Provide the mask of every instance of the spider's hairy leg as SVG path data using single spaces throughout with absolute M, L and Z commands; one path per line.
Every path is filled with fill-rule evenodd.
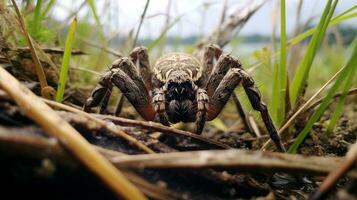
M 148 90 L 147 90 L 144 82 L 135 66 L 135 65 L 129 58 L 125 57 L 118 59 L 112 63 L 112 68 L 118 68 L 120 69 L 130 77 L 131 79 L 140 90 L 147 95 L 149 95 L 149 94 Z
M 208 104 L 209 98 L 206 91 L 203 89 L 198 89 L 197 92 L 197 109 L 198 111 L 196 115 L 196 123 L 195 121 L 196 126 L 195 133 L 197 134 L 201 134 L 203 130 L 206 120 L 206 113 L 209 107 L 209 102 Z
M 202 62 L 201 70 L 202 74 L 199 80 L 198 81 L 198 85 L 202 87 L 205 87 L 208 81 L 208 79 L 211 74 L 214 64 L 214 60 L 219 58 L 221 56 L 222 52 L 222 51 L 218 45 L 214 44 L 208 44 L 204 49 L 201 64 Z
M 149 91 L 153 90 L 153 85 L 152 80 L 153 74 L 151 70 L 149 58 L 148 51 L 146 47 L 140 46 L 142 47 L 138 47 L 134 48 L 130 54 L 130 57 L 134 64 L 138 64 L 138 67 L 140 75 L 142 78 L 146 86 L 148 92 Z
M 280 138 L 274 125 L 268 112 L 266 105 L 262 102 L 260 93 L 255 85 L 254 81 L 247 72 L 246 72 L 241 68 L 231 68 L 228 72 L 223 79 L 217 88 L 214 94 L 210 99 L 210 107 L 208 111 L 208 120 L 211 120 L 217 116 L 224 106 L 228 100 L 230 96 L 239 83 L 241 83 L 248 97 L 253 108 L 261 113 L 262 118 L 265 125 L 268 131 L 270 137 L 274 142 L 276 146 L 279 151 L 285 152 L 285 149 L 281 142 Z
M 237 59 L 233 58 L 230 54 L 224 54 L 220 56 L 219 59 L 214 67 L 210 77 L 209 78 L 206 87 L 206 89 L 208 96 L 212 96 L 215 93 L 216 89 L 224 77 L 227 73 L 229 69 L 233 68 L 237 68 L 240 67 L 240 63 L 235 60 Z
M 91 95 L 90 96 L 86 101 L 84 105 L 83 110 L 86 112 L 90 112 L 92 107 L 96 107 L 100 104 L 101 104 L 100 111 L 100 113 L 105 113 L 107 108 L 108 102 L 110 98 L 112 90 L 112 85 L 110 80 L 112 75 L 110 71 L 104 74 L 100 79 L 97 85 L 92 91 Z
M 118 87 L 125 96 L 143 118 L 150 121 L 154 120 L 155 116 L 155 112 L 151 102 L 149 94 L 143 82 L 136 69 L 134 64 L 132 63 L 130 59 L 126 58 L 121 58 L 113 63 L 111 81 L 114 85 Z
M 229 69 L 234 68 L 241 68 L 241 65 L 239 61 L 235 58 L 229 54 L 223 54 L 225 55 L 221 55 L 218 61 L 214 67 L 213 71 L 210 76 L 206 87 L 209 96 L 212 96 L 225 75 L 226 75 Z M 235 103 L 238 113 L 242 119 L 247 130 L 251 133 L 250 128 L 247 121 L 246 116 L 238 98 L 234 92 L 233 91 L 231 95 Z M 214 112 L 211 112 L 211 114 L 214 113 L 214 117 L 211 116 L 212 119 L 216 117 L 219 113 L 225 104 L 225 102 L 219 109 Z

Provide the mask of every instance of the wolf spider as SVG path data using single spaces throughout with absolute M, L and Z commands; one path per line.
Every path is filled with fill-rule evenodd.
M 195 132 L 201 135 L 205 122 L 215 119 L 227 102 L 236 87 L 241 83 L 253 108 L 261 113 L 262 118 L 270 136 L 279 151 L 285 151 L 275 127 L 268 112 L 266 105 L 262 102 L 260 93 L 255 85 L 251 76 L 243 69 L 241 64 L 238 59 L 228 54 L 222 54 L 222 50 L 216 45 L 209 45 L 205 48 L 201 63 L 194 56 L 183 53 L 170 53 L 165 55 L 158 59 L 152 70 L 150 66 L 148 53 L 146 47 L 137 47 L 131 52 L 129 57 L 124 57 L 117 60 L 113 63 L 109 71 L 104 74 L 90 96 L 87 100 L 84 106 L 84 111 L 90 111 L 90 108 L 101 105 L 100 110 L 101 113 L 105 112 L 113 88 L 113 84 L 120 89 L 136 110 L 145 120 L 152 121 L 158 121 L 165 125 L 178 122 L 195 122 L 196 126 Z

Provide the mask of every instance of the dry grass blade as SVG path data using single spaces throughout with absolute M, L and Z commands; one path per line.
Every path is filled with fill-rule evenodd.
M 304 105 L 303 105 L 295 112 L 293 116 L 291 116 L 279 130 L 278 132 L 280 136 L 288 127 L 290 127 L 295 119 L 302 113 L 307 110 L 307 109 L 313 100 L 329 85 L 333 82 L 338 75 L 342 72 L 345 67 L 343 67 L 333 75 L 319 90 L 315 92 L 315 94 L 310 97 L 308 101 L 306 101 Z M 264 151 L 271 143 L 271 140 L 269 139 L 260 149 Z
M 11 0 L 17 14 L 20 24 L 22 32 L 24 35 L 30 48 L 31 53 L 34 63 L 36 72 L 41 86 L 41 90 L 42 96 L 48 99 L 52 99 L 55 92 L 53 88 L 48 86 L 45 73 L 44 72 L 43 68 L 36 52 L 34 45 L 25 25 L 24 19 L 17 5 L 15 0 Z
M 48 106 L 44 103 L 26 87 L 20 84 L 20 82 L 0 66 L 0 87 L 8 93 L 31 119 L 38 123 L 45 131 L 55 137 L 68 149 L 87 167 L 109 186 L 118 197 L 122 197 L 126 199 L 147 199 L 144 195 L 126 179 L 126 177 L 112 165 L 93 148 L 91 146 L 75 129 L 60 117 Z

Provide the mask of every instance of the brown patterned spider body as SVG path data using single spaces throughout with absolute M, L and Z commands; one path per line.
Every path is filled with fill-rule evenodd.
M 196 128 L 195 132 L 199 134 L 202 132 L 205 122 L 212 120 L 219 114 L 229 99 L 235 88 L 241 83 L 250 101 L 253 108 L 261 113 L 263 121 L 267 129 L 270 136 L 280 151 L 285 151 L 265 105 L 261 100 L 261 96 L 252 79 L 247 72 L 245 72 L 237 58 L 235 58 L 229 54 L 222 54 L 222 50 L 217 45 L 208 45 L 204 51 L 201 62 L 193 56 L 183 53 L 173 53 L 167 54 L 158 59 L 152 70 L 151 68 L 146 47 L 137 47 L 130 54 L 129 58 L 124 57 L 115 61 L 109 71 L 105 73 L 94 90 L 84 106 L 84 110 L 89 111 L 91 107 L 101 106 L 100 112 L 105 112 L 112 91 L 113 85 L 119 88 L 124 95 L 144 119 L 150 121 L 158 121 L 165 125 L 178 122 L 196 122 Z

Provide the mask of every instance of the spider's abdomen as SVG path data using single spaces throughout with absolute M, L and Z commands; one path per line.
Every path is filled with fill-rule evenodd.
M 169 53 L 159 58 L 156 63 L 153 69 L 154 74 L 157 79 L 164 83 L 166 83 L 169 78 L 170 77 L 179 75 L 183 78 L 188 78 L 193 81 L 196 81 L 201 75 L 200 68 L 200 64 L 198 60 L 193 56 L 185 53 Z

